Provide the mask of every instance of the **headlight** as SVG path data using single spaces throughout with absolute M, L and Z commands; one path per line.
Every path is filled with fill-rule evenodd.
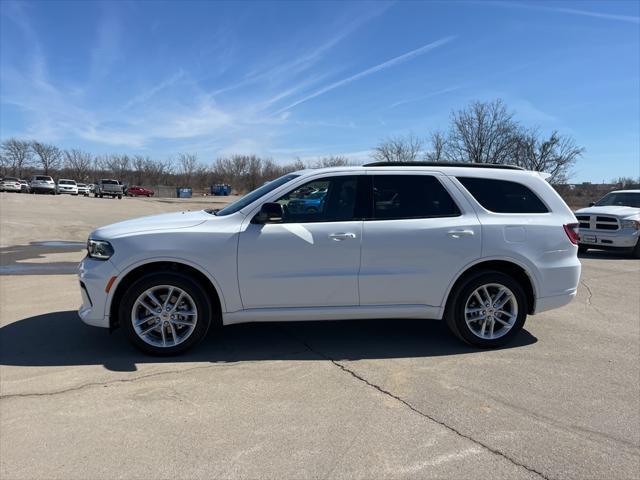
M 114 250 L 110 243 L 106 241 L 96 240 L 89 238 L 87 244 L 88 256 L 92 258 L 103 260 L 107 260 L 114 254 Z
M 621 223 L 621 228 L 631 228 L 636 230 L 640 230 L 640 221 L 636 220 L 622 220 Z

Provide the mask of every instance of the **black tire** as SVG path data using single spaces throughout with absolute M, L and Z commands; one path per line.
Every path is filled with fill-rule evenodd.
M 640 238 L 639 238 L 632 252 L 632 257 L 635 258 L 640 259 Z
M 579 254 L 583 254 L 587 252 L 589 249 L 589 247 L 580 245 L 578 247 L 578 252 Z
M 118 195 L 118 197 L 117 195 L 118 199 L 122 199 L 122 195 Z
M 137 348 L 146 353 L 158 356 L 169 356 L 179 354 L 191 348 L 203 339 L 206 335 L 212 322 L 213 310 L 212 303 L 205 289 L 201 284 L 185 274 L 178 272 L 161 271 L 145 275 L 129 286 L 122 298 L 119 309 L 119 323 L 127 333 L 129 339 Z M 147 343 L 138 336 L 134 329 L 131 317 L 131 312 L 138 297 L 145 291 L 158 285 L 168 285 L 177 287 L 183 290 L 194 300 L 198 313 L 198 319 L 194 330 L 187 339 L 175 346 L 167 347 L 158 347 Z
M 527 315 L 528 307 L 526 294 L 519 282 L 509 275 L 496 271 L 485 270 L 472 274 L 458 282 L 451 293 L 445 311 L 444 319 L 452 333 L 465 342 L 472 345 L 483 348 L 493 348 L 501 346 L 509 342 L 523 328 Z M 518 312 L 514 324 L 503 336 L 493 339 L 485 339 L 474 334 L 465 321 L 465 306 L 470 297 L 476 289 L 487 284 L 499 284 L 508 288 L 514 295 Z
M 99 198 L 103 198 L 103 195 L 101 194 L 100 193 Z

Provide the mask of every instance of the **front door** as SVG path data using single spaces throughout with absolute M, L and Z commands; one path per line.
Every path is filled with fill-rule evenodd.
M 358 277 L 362 231 L 362 221 L 358 213 L 358 175 L 348 175 L 332 174 L 332 176 L 318 178 L 297 187 L 277 200 L 283 207 L 284 216 L 281 223 L 254 224 L 247 220 L 239 239 L 238 254 L 238 267 L 239 285 L 244 308 L 310 307 L 317 306 L 358 306 Z

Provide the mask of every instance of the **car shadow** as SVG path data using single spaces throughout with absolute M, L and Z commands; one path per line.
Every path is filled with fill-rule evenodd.
M 137 364 L 148 363 L 210 362 L 215 363 L 270 360 L 318 360 L 323 359 L 346 360 L 423 357 L 469 354 L 482 351 L 463 343 L 449 333 L 444 322 L 417 320 L 356 320 L 352 321 L 253 323 L 228 326 L 214 330 L 196 347 L 182 355 L 168 358 L 148 356 L 135 349 L 127 340 L 124 332 L 120 329 L 109 335 L 106 329 L 87 326 L 80 321 L 76 311 L 61 311 L 26 318 L 0 328 L 0 364 L 19 366 L 53 366 L 102 365 L 111 371 L 135 371 Z M 533 344 L 538 339 L 523 329 L 510 344 L 501 348 L 515 348 Z
M 61 241 L 46 241 L 44 242 L 32 242 L 27 245 L 19 245 L 4 247 L 0 248 L 0 275 L 39 275 L 43 274 L 47 275 L 76 274 L 78 267 L 78 262 L 61 261 L 47 262 L 45 263 L 37 261 L 44 259 L 46 255 L 53 254 L 78 252 L 84 249 L 87 245 L 83 242 Z

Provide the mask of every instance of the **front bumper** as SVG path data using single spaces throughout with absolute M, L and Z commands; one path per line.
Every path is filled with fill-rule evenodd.
M 632 229 L 625 229 L 614 232 L 607 232 L 602 230 L 584 229 L 579 229 L 579 246 L 595 248 L 614 248 L 629 249 L 635 247 L 640 236 L 640 231 Z
M 80 264 L 78 273 L 79 277 L 81 294 L 83 302 L 78 312 L 82 321 L 89 325 L 107 328 L 109 327 L 109 313 L 106 308 L 107 303 L 109 296 L 105 290 L 108 283 L 111 278 L 119 273 L 113 264 L 110 260 L 103 261 L 85 257 Z
M 21 191 L 21 187 L 20 186 L 8 185 L 2 185 L 4 186 L 0 186 L 0 191 L 13 192 L 19 192 Z

